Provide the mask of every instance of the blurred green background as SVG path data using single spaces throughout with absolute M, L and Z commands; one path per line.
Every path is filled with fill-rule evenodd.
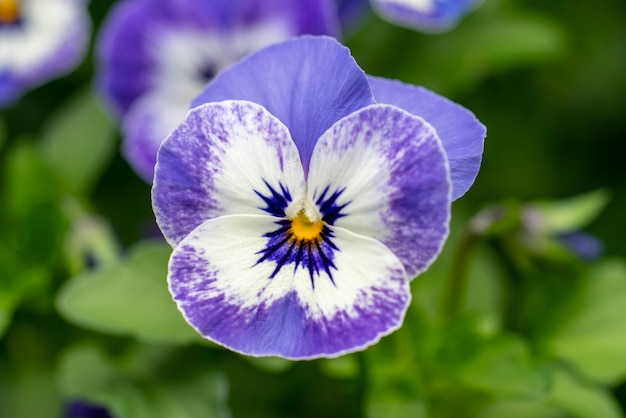
M 482 168 L 473 189 L 453 205 L 453 232 L 441 257 L 427 273 L 413 281 L 414 302 L 401 329 L 366 351 L 337 359 L 294 363 L 278 359 L 250 359 L 228 352 L 201 340 L 181 319 L 166 292 L 165 271 L 169 248 L 158 240 L 151 210 L 150 188 L 132 172 L 118 151 L 119 133 L 91 92 L 94 66 L 90 55 L 74 73 L 33 90 L 18 103 L 0 114 L 0 418 L 63 417 L 64 404 L 78 399 L 107 407 L 117 418 L 292 417 L 359 417 L 482 418 L 551 417 L 606 418 L 626 416 L 626 244 L 626 26 L 626 2 L 618 0 L 587 2 L 523 0 L 487 0 L 448 34 L 427 35 L 395 26 L 370 13 L 344 40 L 365 72 L 427 87 L 468 107 L 488 127 Z M 522 218 L 527 205 L 539 205 L 599 238 L 605 244 L 602 259 L 588 263 L 561 248 L 548 231 L 527 231 Z M 96 32 L 113 1 L 94 1 L 89 5 Z M 487 219 L 486 228 L 475 229 L 477 212 Z M 583 198 L 563 203 L 563 199 L 579 195 Z

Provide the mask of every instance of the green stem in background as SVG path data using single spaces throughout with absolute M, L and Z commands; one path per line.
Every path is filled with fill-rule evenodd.
M 479 237 L 470 228 L 465 232 L 456 250 L 453 260 L 451 270 L 451 277 L 448 286 L 446 296 L 444 303 L 444 318 L 450 320 L 454 318 L 458 312 L 463 302 L 466 291 L 470 256 L 473 248 Z
M 452 261 L 451 276 L 448 286 L 447 291 L 444 295 L 445 299 L 442 305 L 443 309 L 443 317 L 450 321 L 457 315 L 465 296 L 470 257 L 472 251 L 479 238 L 490 234 L 496 225 L 505 217 L 507 210 L 502 206 L 498 205 L 489 207 L 480 211 L 470 220 L 466 229 L 460 240 Z

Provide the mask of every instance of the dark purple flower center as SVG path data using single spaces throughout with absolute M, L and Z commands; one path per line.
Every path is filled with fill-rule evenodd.
M 335 235 L 330 227 L 340 218 L 346 215 L 342 211 L 350 202 L 338 206 L 337 201 L 345 189 L 337 190 L 330 194 L 328 186 L 319 196 L 314 197 L 316 206 L 320 213 L 322 219 L 310 220 L 303 210 L 294 217 L 290 218 L 286 215 L 287 208 L 293 200 L 289 191 L 282 183 L 277 190 L 265 182 L 269 192 L 265 194 L 255 190 L 256 194 L 263 200 L 266 206 L 261 209 L 273 216 L 281 218 L 274 223 L 279 226 L 273 231 L 267 233 L 263 235 L 268 239 L 265 248 L 258 252 L 260 256 L 256 264 L 266 261 L 274 261 L 276 265 L 269 278 L 274 278 L 283 267 L 293 264 L 294 273 L 299 266 L 308 270 L 312 287 L 315 288 L 315 277 L 324 272 L 334 285 L 333 270 L 337 269 L 334 262 L 335 252 L 340 251 L 333 241 Z

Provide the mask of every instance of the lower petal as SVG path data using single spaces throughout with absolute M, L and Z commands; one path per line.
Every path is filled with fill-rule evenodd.
M 325 272 L 321 272 L 311 281 L 308 269 L 298 266 L 283 268 L 275 275 L 276 261 L 259 261 L 259 254 L 269 242 L 263 235 L 274 229 L 276 218 L 253 215 L 233 215 L 209 220 L 193 231 L 174 251 L 170 263 L 168 281 L 174 298 L 187 321 L 203 336 L 240 353 L 258 356 L 279 356 L 291 359 L 310 359 L 320 357 L 332 357 L 363 349 L 399 327 L 410 301 L 410 290 L 402 264 L 385 246 L 374 240 L 356 235 L 340 228 L 333 228 L 334 240 L 337 249 L 332 256 L 335 269 L 331 277 Z

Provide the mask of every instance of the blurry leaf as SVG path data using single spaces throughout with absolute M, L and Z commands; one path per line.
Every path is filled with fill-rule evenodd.
M 185 362 L 183 358 L 176 357 L 176 352 L 166 351 L 156 356 L 139 349 L 131 356 L 138 357 L 146 355 L 151 361 L 140 359 L 141 367 L 130 367 L 124 362 L 114 361 L 106 356 L 96 346 L 84 345 L 71 348 L 66 351 L 61 359 L 59 375 L 61 389 L 68 398 L 81 399 L 107 407 L 116 418 L 226 418 L 230 416 L 226 403 L 228 393 L 227 382 L 223 375 L 206 363 Z M 173 363 L 175 367 L 168 367 L 167 362 Z M 130 365 L 138 363 L 131 358 Z
M 6 127 L 5 123 L 1 118 L 0 120 L 0 150 L 2 149 L 7 139 L 6 136 L 7 135 L 6 131 Z
M 548 202 L 536 202 L 529 205 L 532 209 L 536 211 L 538 216 L 539 227 L 542 231 L 551 232 L 560 232 L 580 229 L 584 227 L 594 220 L 609 202 L 610 198 L 609 193 L 603 189 L 593 191 L 565 199 Z
M 55 383 L 55 376 L 50 370 L 30 369 L 12 369 L 3 365 L 0 369 L 0 416 L 4 418 L 57 417 L 59 412 L 62 408 L 62 403 Z
M 557 21 L 553 21 L 531 14 L 517 12 L 494 15 L 478 13 L 469 17 L 455 30 L 443 35 L 424 39 L 417 57 L 411 57 L 411 62 L 402 67 L 404 72 L 397 73 L 398 78 L 425 86 L 444 95 L 473 88 L 484 79 L 492 75 L 520 67 L 526 67 L 557 59 L 562 56 L 567 47 L 566 33 Z
M 591 268 L 551 316 L 553 320 L 543 336 L 543 348 L 552 355 L 572 363 L 587 376 L 602 382 L 611 383 L 617 382 L 626 376 L 626 322 L 623 309 L 626 305 L 626 262 L 618 259 L 600 263 Z
M 570 416 L 555 408 L 538 402 L 516 401 L 510 400 L 512 401 L 498 401 L 481 411 L 475 418 L 567 418 Z
M 281 373 L 291 368 L 296 362 L 277 357 L 257 357 L 243 356 L 243 358 L 253 365 L 259 369 L 267 372 L 276 373 Z
M 48 263 L 56 260 L 60 257 L 63 239 L 67 226 L 67 221 L 60 208 L 62 197 L 60 186 L 55 180 L 49 168 L 45 163 L 41 156 L 28 140 L 21 140 L 9 150 L 3 170 L 3 182 L 5 191 L 2 215 L 6 216 L 5 221 L 11 229 L 10 238 L 15 251 L 26 264 L 39 263 Z
M 319 362 L 322 371 L 327 375 L 336 378 L 353 378 L 357 376 L 359 372 L 359 365 L 357 359 L 357 355 L 345 355 L 337 358 L 329 359 L 321 359 Z
M 461 320 L 453 326 L 444 330 L 445 335 L 441 344 L 437 357 L 440 367 L 460 383 L 467 387 L 500 397 L 523 397 L 536 400 L 546 394 L 549 384 L 548 377 L 544 369 L 537 365 L 531 357 L 527 343 L 518 336 L 494 334 L 491 330 L 492 326 L 481 317 L 469 317 Z
M 420 354 L 425 338 L 425 331 L 422 317 L 418 310 L 412 307 L 407 313 L 402 328 L 389 336 L 385 337 L 377 344 L 358 356 L 364 356 L 363 365 L 367 374 L 366 379 L 367 385 L 364 403 L 365 416 L 369 418 L 396 418 L 409 417 L 427 418 L 427 414 L 424 396 L 422 365 L 420 361 Z
M 414 418 L 427 418 L 426 406 L 424 402 L 418 400 L 405 402 L 405 401 L 400 402 L 392 399 L 386 399 L 385 402 L 381 402 L 374 400 L 368 402 L 365 412 L 367 418 L 405 418 L 409 417 Z
M 116 151 L 116 137 L 114 128 L 112 123 L 90 89 L 81 92 L 62 108 L 57 113 L 44 130 L 43 138 L 41 138 L 41 149 L 46 160 L 66 186 L 71 193 L 83 193 L 88 192 L 105 168 Z
M 3 304 L 0 300 L 0 340 L 1 340 L 9 326 L 13 315 L 13 306 L 7 304 Z
M 167 266 L 171 248 L 166 243 L 156 242 L 142 242 L 131 248 L 128 259 L 115 266 L 82 273 L 75 277 L 62 288 L 57 298 L 57 308 L 65 318 L 79 325 L 102 332 L 123 335 L 129 334 L 143 340 L 176 343 L 185 343 L 200 339 L 199 335 L 186 323 L 178 310 L 167 288 Z
M 547 403 L 561 408 L 572 416 L 578 418 L 623 418 L 624 415 L 617 400 L 613 398 L 609 390 L 577 381 L 574 377 L 562 370 L 556 368 L 552 370 L 553 384 L 552 390 Z
M 548 379 L 543 369 L 534 364 L 530 357 L 528 346 L 521 338 L 514 336 L 501 336 L 486 343 L 465 366 L 461 368 L 461 378 L 467 386 L 502 397 L 520 397 L 539 398 L 547 392 L 548 384 Z

